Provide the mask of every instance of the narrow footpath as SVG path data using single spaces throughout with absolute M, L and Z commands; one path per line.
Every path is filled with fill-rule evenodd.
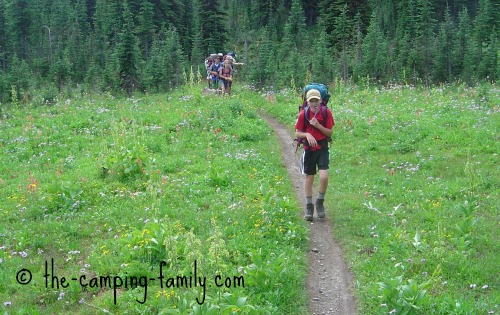
M 333 314 L 340 315 L 357 315 L 357 304 L 353 293 L 354 279 L 352 274 L 344 260 L 341 248 L 333 238 L 332 223 L 326 210 L 327 218 L 323 221 L 319 221 L 315 216 L 314 221 L 309 224 L 309 249 L 308 253 L 309 267 L 306 285 L 309 296 L 309 310 L 311 315 Z M 304 176 L 300 174 L 297 155 L 293 146 L 293 138 L 287 128 L 272 118 L 261 113 L 260 115 L 273 129 L 280 140 L 281 150 L 284 162 L 296 191 L 297 197 L 305 209 L 305 195 L 303 187 Z M 329 189 L 334 189 L 334 183 L 332 182 Z M 317 193 L 317 182 L 313 190 Z M 325 202 L 327 210 L 329 205 Z

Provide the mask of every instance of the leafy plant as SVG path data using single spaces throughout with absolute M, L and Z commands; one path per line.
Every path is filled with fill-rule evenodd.
M 56 210 L 62 209 L 74 211 L 80 209 L 85 202 L 82 198 L 83 190 L 77 183 L 65 182 L 56 182 L 51 183 L 47 190 L 48 194 L 47 199 L 49 202 L 49 209 Z
M 147 177 L 146 169 L 152 161 L 151 157 L 151 153 L 147 146 L 143 142 L 139 129 L 135 121 L 132 120 L 130 130 L 126 123 L 122 122 L 112 127 L 112 138 L 114 142 L 109 144 L 102 152 L 100 156 L 102 175 L 115 177 L 122 181 L 133 180 Z
M 419 284 L 416 280 L 410 279 L 405 282 L 402 275 L 385 282 L 380 282 L 379 285 L 382 295 L 381 296 L 382 301 L 387 304 L 391 314 L 406 315 L 419 314 L 420 307 L 419 306 L 424 298 L 430 285 L 430 282 L 424 282 Z

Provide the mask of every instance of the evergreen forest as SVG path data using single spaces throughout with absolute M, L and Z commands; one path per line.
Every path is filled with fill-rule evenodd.
M 310 81 L 356 83 L 431 85 L 461 81 L 470 85 L 483 81 L 496 82 L 500 76 L 499 51 L 500 2 L 495 0 L 267 0 L 0 0 L 0 102 L 32 101 L 36 90 L 48 102 L 57 95 L 70 91 L 93 92 L 165 92 L 191 81 L 201 81 L 205 75 L 204 59 L 211 53 L 234 51 L 238 62 L 245 63 L 237 70 L 237 80 L 257 86 L 299 87 Z

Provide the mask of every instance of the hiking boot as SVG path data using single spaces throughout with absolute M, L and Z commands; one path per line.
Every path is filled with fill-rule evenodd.
M 312 204 L 306 204 L 306 213 L 304 217 L 304 219 L 308 221 L 312 221 L 313 219 L 314 208 L 314 204 L 310 203 Z
M 324 219 L 325 217 L 325 209 L 323 204 L 324 200 L 325 199 L 318 199 L 316 200 L 316 204 L 317 214 L 319 219 Z

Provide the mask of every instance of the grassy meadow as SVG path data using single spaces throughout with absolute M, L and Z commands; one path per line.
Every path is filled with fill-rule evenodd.
M 329 105 L 333 110 L 336 122 L 331 149 L 330 183 L 327 198 L 327 207 L 334 222 L 334 236 L 342 242 L 348 264 L 353 267 L 360 306 L 360 314 L 500 314 L 500 90 L 498 86 L 484 85 L 473 88 L 457 85 L 428 89 L 397 86 L 364 89 L 338 85 L 329 89 L 332 95 Z M 265 107 L 285 124 L 293 125 L 296 116 L 295 101 L 289 101 L 287 97 L 277 95 L 275 103 Z
M 0 104 L 0 309 L 6 314 L 307 314 L 307 296 L 304 286 L 307 264 L 307 227 L 281 158 L 276 136 L 257 113 L 261 110 L 293 128 L 300 100 L 292 90 L 266 94 L 235 83 L 232 97 L 201 96 L 201 86 L 188 87 L 167 95 L 140 95 L 129 99 L 107 95 L 79 95 L 60 97 L 52 104 L 35 105 Z M 396 86 L 381 88 L 331 86 L 331 105 L 336 122 L 331 150 L 331 174 L 326 206 L 334 225 L 335 237 L 343 244 L 347 262 L 353 269 L 361 314 L 498 314 L 500 310 L 499 243 L 500 167 L 500 88 L 487 84 L 472 88 L 458 85 L 429 89 Z
M 210 97 L 202 98 L 199 92 L 180 91 L 171 95 L 149 96 L 127 99 L 109 95 L 62 98 L 52 105 L 22 108 L 2 105 L 0 148 L 1 154 L 0 302 L 1 312 L 11 314 L 189 314 L 249 314 L 306 313 L 307 300 L 303 288 L 307 262 L 304 253 L 307 243 L 306 227 L 298 213 L 299 209 L 281 159 L 279 148 L 269 126 L 260 119 L 247 100 Z

